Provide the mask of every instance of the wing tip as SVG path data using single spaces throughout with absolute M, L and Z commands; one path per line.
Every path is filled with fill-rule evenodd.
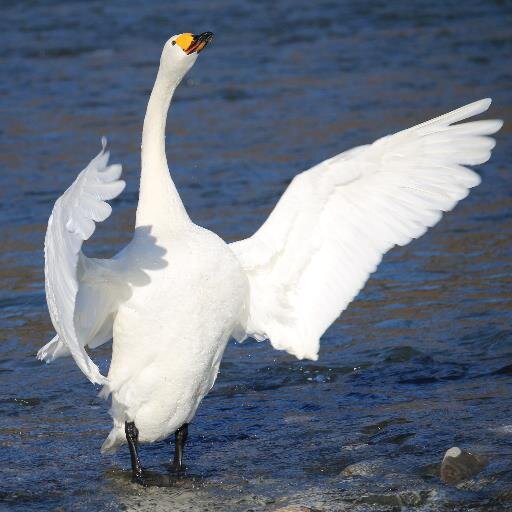
M 46 349 L 46 346 L 38 350 L 38 351 L 36 355 L 36 359 L 45 363 L 48 364 L 52 361 L 51 360 L 48 354 L 45 349 Z
M 475 111 L 470 114 L 472 116 L 480 114 L 488 110 L 490 106 L 492 103 L 492 98 L 488 97 L 476 101 L 468 105 L 467 108 Z
M 490 106 L 492 103 L 492 98 L 488 97 L 487 97 L 480 100 L 476 103 L 481 103 L 483 107 L 484 105 L 486 111 Z
M 493 134 L 497 132 L 502 128 L 504 124 L 504 120 L 500 119 L 493 119 L 492 122 L 493 120 L 495 124 L 493 128 L 494 131 L 490 134 Z
M 58 335 L 56 335 L 49 342 L 39 349 L 36 355 L 36 359 L 44 362 L 48 364 L 57 358 L 65 354 L 65 349 L 64 351 Z
M 488 97 L 473 102 L 463 106 L 459 108 L 454 111 L 447 114 L 446 117 L 450 124 L 459 122 L 472 117 L 483 113 L 487 111 L 492 103 L 492 98 Z M 443 119 L 446 116 L 442 116 Z

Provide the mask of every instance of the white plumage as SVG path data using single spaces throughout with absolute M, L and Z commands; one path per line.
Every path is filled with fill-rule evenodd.
M 489 136 L 500 129 L 502 121 L 488 120 L 454 124 L 488 110 L 490 99 L 481 100 L 409 129 L 337 155 L 296 176 L 265 223 L 252 237 L 228 245 L 214 234 L 191 223 L 169 175 L 165 151 L 165 121 L 172 94 L 198 56 L 184 51 L 176 35 L 166 43 L 144 123 L 140 191 L 135 233 L 131 243 L 111 260 L 88 259 L 81 253 L 81 245 L 112 212 L 106 201 L 119 195 L 124 187 L 120 165 L 108 165 L 108 153 L 104 147 L 56 202 L 48 226 L 45 243 L 45 268 L 47 301 L 57 336 L 38 352 L 38 357 L 47 361 L 69 354 L 92 383 L 104 384 L 104 395 L 112 394 L 114 427 L 102 448 L 109 451 L 124 441 L 124 422 L 136 422 L 142 442 L 161 439 L 191 420 L 199 403 L 214 383 L 228 337 L 269 339 L 273 346 L 301 358 L 317 359 L 321 335 L 355 297 L 388 250 L 420 236 L 480 182 L 479 176 L 465 166 L 487 162 L 495 142 Z M 99 346 L 113 337 L 113 353 L 108 377 L 102 376 L 84 348 Z
M 495 143 L 489 135 L 499 130 L 503 122 L 495 120 L 480 121 L 450 126 L 454 123 L 481 113 L 488 109 L 491 99 L 484 99 L 422 124 L 338 155 L 296 176 L 267 220 L 251 238 L 231 244 L 249 278 L 251 294 L 247 334 L 258 339 L 269 339 L 275 348 L 285 350 L 299 358 L 317 359 L 320 337 L 359 292 L 386 252 L 395 245 L 404 245 L 421 235 L 440 220 L 442 212 L 451 210 L 480 180 L 479 175 L 463 166 L 481 164 L 488 160 Z
M 112 313 L 117 309 L 116 294 L 111 292 L 110 282 L 98 283 L 96 292 L 91 296 L 90 286 L 85 279 L 86 270 L 94 265 L 94 261 L 85 257 L 81 251 L 82 243 L 92 235 L 95 229 L 95 222 L 101 222 L 111 215 L 111 206 L 104 201 L 117 197 L 124 190 L 125 182 L 119 179 L 122 170 L 120 165 L 107 166 L 109 155 L 105 150 L 106 140 L 102 140 L 103 149 L 79 175 L 75 181 L 56 202 L 49 220 L 45 241 L 45 280 L 47 301 L 52 321 L 58 335 L 38 352 L 38 357 L 49 362 L 56 357 L 71 353 L 79 367 L 93 383 L 103 384 L 107 382 L 86 352 L 84 346 L 88 344 L 93 348 L 98 345 L 96 336 L 105 332 L 104 342 L 112 338 Z

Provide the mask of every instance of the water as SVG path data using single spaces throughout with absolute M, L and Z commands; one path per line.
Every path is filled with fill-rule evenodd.
M 98 449 L 111 427 L 106 405 L 70 359 L 45 366 L 35 360 L 35 351 L 53 335 L 44 300 L 42 244 L 52 203 L 98 150 L 100 135 L 109 135 L 114 160 L 123 161 L 128 188 L 114 204 L 115 214 L 97 231 L 86 252 L 109 257 L 130 238 L 137 195 L 140 130 L 162 43 L 174 32 L 212 30 L 217 36 L 177 93 L 169 123 L 168 152 L 175 179 L 192 218 L 230 241 L 246 236 L 258 228 L 294 173 L 341 151 L 485 96 L 494 97 L 491 115 L 511 120 L 511 2 L 301 2 L 159 2 L 3 2 L 1 19 L 0 144 L 0 212 L 2 227 L 0 314 L 0 449 L 2 510 L 201 510 L 260 511 L 295 503 L 327 511 L 448 510 L 512 510 L 512 431 L 511 224 L 510 121 L 500 133 L 492 161 L 481 168 L 483 183 L 459 207 L 419 241 L 391 252 L 358 298 L 324 336 L 319 362 L 300 362 L 261 343 L 229 344 L 217 383 L 192 422 L 187 458 L 188 476 L 167 488 L 140 489 L 129 482 L 127 449 L 103 458 Z M 446 449 L 456 445 L 486 456 L 492 461 L 481 474 L 455 487 L 442 484 L 438 466 Z M 163 473 L 172 448 L 160 442 L 142 449 L 143 464 Z M 108 365 L 109 347 L 95 353 L 103 369 Z

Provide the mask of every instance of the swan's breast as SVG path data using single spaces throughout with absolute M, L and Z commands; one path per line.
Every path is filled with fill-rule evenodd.
M 222 353 L 229 338 L 243 321 L 249 292 L 247 279 L 237 259 L 229 248 L 219 237 L 204 229 L 198 228 L 191 233 L 171 240 L 157 241 L 166 251 L 161 255 L 153 246 L 149 261 L 144 259 L 145 250 L 143 244 L 133 249 L 131 264 L 125 263 L 126 272 L 136 275 L 136 279 L 131 283 L 129 296 L 119 309 L 114 325 L 114 339 L 111 369 L 108 377 L 114 381 L 123 382 L 144 370 L 158 360 L 159 371 L 168 372 L 172 371 L 187 374 L 188 381 L 206 379 L 214 360 Z

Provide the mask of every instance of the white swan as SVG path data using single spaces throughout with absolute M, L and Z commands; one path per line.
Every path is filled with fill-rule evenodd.
M 110 261 L 84 257 L 80 245 L 92 235 L 96 223 L 110 216 L 111 208 L 105 201 L 116 197 L 124 189 L 119 165 L 108 165 L 108 153 L 104 147 L 56 202 L 48 226 L 45 243 L 46 298 L 57 336 L 37 353 L 45 362 L 69 354 L 92 383 L 104 384 L 103 395 L 112 394 L 113 427 L 101 450 L 109 451 L 128 440 L 135 481 L 143 481 L 136 443 L 156 441 L 176 432 L 175 465 L 180 468 L 188 424 L 205 394 L 212 388 L 228 337 L 269 339 L 273 346 L 301 358 L 317 359 L 320 336 L 356 296 L 387 250 L 419 237 L 481 181 L 478 175 L 464 166 L 486 162 L 495 143 L 489 136 L 500 129 L 502 121 L 490 120 L 453 124 L 488 110 L 490 99 L 481 100 L 409 129 L 337 155 L 296 176 L 263 226 L 251 238 L 228 245 L 213 233 L 191 222 L 169 175 L 165 151 L 166 114 L 175 89 L 213 35 L 209 32 L 196 36 L 188 33 L 170 38 L 164 46 L 157 76 L 148 104 L 142 136 L 141 179 L 134 239 Z M 84 349 L 96 347 L 113 338 L 112 358 L 108 378 L 103 377 Z

